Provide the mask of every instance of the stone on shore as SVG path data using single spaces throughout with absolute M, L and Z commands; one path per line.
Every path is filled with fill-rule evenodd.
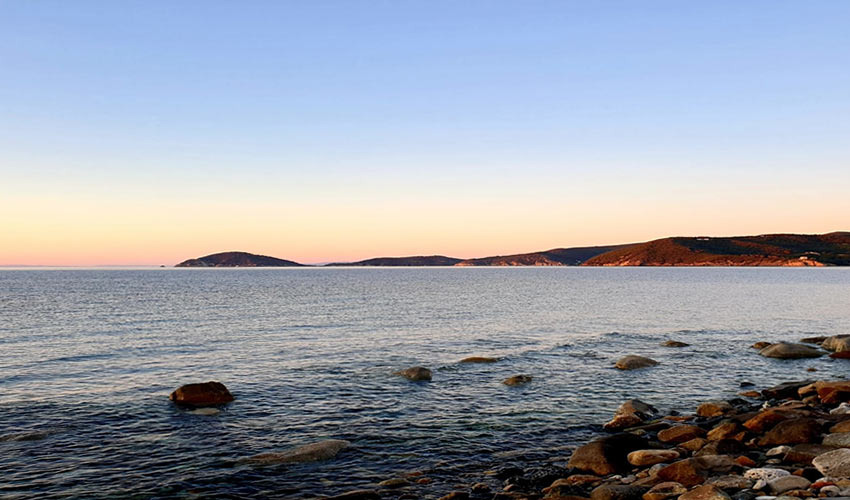
M 716 486 L 707 484 L 707 485 L 700 486 L 680 496 L 678 500 L 731 500 L 728 494 L 726 494 L 723 490 Z
M 677 482 L 663 482 L 655 485 L 642 496 L 642 500 L 666 500 L 678 497 L 688 491 L 686 487 Z
M 432 381 L 432 374 L 431 370 L 420 366 L 416 366 L 399 371 L 394 373 L 406 378 L 411 381 Z
M 836 447 L 843 448 L 850 448 L 850 432 L 845 432 L 841 433 L 834 433 L 828 434 L 824 437 L 822 441 L 823 445 Z
M 829 432 L 833 433 L 837 433 L 850 432 L 850 419 L 846 419 L 837 423 L 829 428 Z
M 850 478 L 850 449 L 846 448 L 841 448 L 817 456 L 812 462 L 816 469 L 822 474 L 827 477 L 833 477 Z
M 330 439 L 298 447 L 282 452 L 274 452 L 258 454 L 241 460 L 242 462 L 258 464 L 271 464 L 312 462 L 326 460 L 334 457 L 342 450 L 346 448 L 350 445 L 350 441 Z
M 697 415 L 703 417 L 711 417 L 722 416 L 734 412 L 734 407 L 726 401 L 718 400 L 720 401 L 711 401 L 700 404 L 697 410 Z
M 662 342 L 662 346 L 667 347 L 674 347 L 676 348 L 687 347 L 691 344 L 688 344 L 683 342 L 671 340 L 668 340 L 663 343 Z
M 635 399 L 625 402 L 620 406 L 611 421 L 604 425 L 605 430 L 618 430 L 639 425 L 653 416 L 657 413 L 656 409 L 650 405 L 639 400 Z
M 659 450 L 652 449 L 648 450 L 637 450 L 628 454 L 627 458 L 629 463 L 635 466 L 649 466 L 661 463 L 670 462 L 678 459 L 680 455 L 678 451 L 674 450 Z
M 809 487 L 811 483 L 809 480 L 803 477 L 792 475 L 781 477 L 770 480 L 767 481 L 767 487 L 772 493 L 777 495 L 792 490 L 805 489 Z
M 827 404 L 832 404 L 850 401 L 850 381 L 819 381 L 800 389 L 800 395 L 809 394 L 812 390 L 816 392 L 822 403 Z
M 170 394 L 169 399 L 179 405 L 191 407 L 198 407 L 222 405 L 234 401 L 234 397 L 224 385 L 218 382 L 210 381 L 211 382 L 186 384 L 180 387 Z
M 781 342 L 764 348 L 759 351 L 760 355 L 771 358 L 784 359 L 794 359 L 815 358 L 825 355 L 823 351 L 804 344 Z
M 706 437 L 709 441 L 717 441 L 727 439 L 733 439 L 742 440 L 745 433 L 738 423 L 731 421 L 723 421 L 709 431 Z
M 636 486 L 620 484 L 603 484 L 592 490 L 590 496 L 590 500 L 640 500 L 644 492 L 646 492 L 646 488 Z
M 628 355 L 616 361 L 615 367 L 622 370 L 631 370 L 655 366 L 659 363 L 652 359 L 646 357 L 635 355 Z
M 657 475 L 660 480 L 677 482 L 687 487 L 695 486 L 704 482 L 711 474 L 720 473 L 724 474 L 729 472 L 736 464 L 733 459 L 727 456 L 717 455 L 696 457 L 678 461 L 666 466 L 658 471 Z
M 796 381 L 785 382 L 762 391 L 762 395 L 766 398 L 771 399 L 783 399 L 797 397 L 800 389 L 806 387 L 814 383 L 813 379 L 812 380 Z
M 575 450 L 568 463 L 569 467 L 599 475 L 605 475 L 628 471 L 631 467 L 627 460 L 627 455 L 633 451 L 647 448 L 647 439 L 631 434 L 616 434 L 601 438 L 584 445 Z
M 702 437 L 706 435 L 706 431 L 698 426 L 692 425 L 676 425 L 663 430 L 658 433 L 658 440 L 664 443 L 682 443 L 698 437 Z
M 772 468 L 754 468 L 747 470 L 744 474 L 744 478 L 755 480 L 762 480 L 766 482 L 782 477 L 788 476 L 791 474 L 787 471 L 782 469 Z
M 724 490 L 738 490 L 752 488 L 754 481 L 738 475 L 724 475 L 710 478 L 704 483 L 712 485 Z
M 835 352 L 840 352 L 850 350 L 850 335 L 845 334 L 828 337 L 820 345 L 825 349 Z
M 533 380 L 533 376 L 520 374 L 521 375 L 516 375 L 506 378 L 502 383 L 508 386 L 516 386 L 523 385 L 529 383 Z
M 810 418 L 798 418 L 782 421 L 777 424 L 759 440 L 759 446 L 771 446 L 787 444 L 798 444 L 815 442 L 819 438 L 822 428 L 821 424 L 814 419 Z
M 497 358 L 489 357 L 475 356 L 471 356 L 473 357 L 468 357 L 461 360 L 460 363 L 494 363 L 500 360 Z
M 813 444 L 807 443 L 795 445 L 784 456 L 782 462 L 794 464 L 811 464 L 813 459 L 817 456 L 836 449 L 835 447 L 830 446 L 826 446 L 822 444 Z

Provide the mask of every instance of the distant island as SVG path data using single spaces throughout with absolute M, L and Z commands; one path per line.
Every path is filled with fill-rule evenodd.
M 833 232 L 821 235 L 787 234 L 729 237 L 670 237 L 642 243 L 553 249 L 522 254 L 465 259 L 441 256 L 380 257 L 355 262 L 327 264 L 323 267 L 356 266 L 397 267 L 410 266 L 775 266 L 850 266 L 850 232 Z M 175 267 L 309 267 L 293 261 L 243 252 L 223 252 L 181 262 Z

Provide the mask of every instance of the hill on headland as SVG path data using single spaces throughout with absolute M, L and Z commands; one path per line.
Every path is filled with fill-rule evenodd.
M 821 235 L 779 234 L 733 237 L 672 237 L 631 245 L 590 258 L 581 265 L 588 266 L 799 266 L 850 265 L 850 232 L 836 232 Z
M 213 254 L 198 258 L 184 261 L 176 265 L 176 267 L 304 267 L 304 265 L 296 262 L 263 255 L 258 255 L 245 252 L 239 252 L 234 251 Z
M 465 259 L 442 256 L 379 257 L 350 263 L 333 263 L 326 266 L 367 266 L 390 267 L 417 266 L 671 266 L 850 266 L 850 232 L 835 232 L 819 235 L 793 234 L 777 234 L 731 237 L 672 237 L 634 244 L 564 248 L 521 254 Z M 182 262 L 176 267 L 305 267 L 297 262 L 242 252 L 224 252 Z

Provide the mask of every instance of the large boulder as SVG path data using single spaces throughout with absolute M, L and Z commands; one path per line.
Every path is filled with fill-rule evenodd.
M 635 355 L 628 355 L 616 361 L 615 367 L 622 370 L 630 370 L 655 366 L 659 363 L 652 359 L 646 357 Z
M 282 452 L 272 452 L 259 454 L 240 460 L 245 463 L 264 464 L 297 463 L 318 461 L 325 460 L 335 457 L 340 451 L 346 448 L 350 445 L 350 441 L 331 439 L 321 441 L 298 447 Z
M 634 451 L 647 448 L 647 439 L 631 434 L 621 433 L 595 440 L 576 449 L 569 461 L 568 466 L 587 472 L 592 472 L 598 475 L 606 475 L 629 471 L 631 467 L 627 459 L 628 454 Z
M 173 391 L 169 396 L 170 400 L 179 405 L 191 407 L 196 407 L 213 406 L 225 404 L 234 401 L 234 397 L 222 383 L 211 381 L 210 382 L 186 384 Z
M 850 350 L 850 335 L 844 334 L 829 337 L 824 340 L 821 345 L 825 349 L 835 352 L 839 352 L 846 351 Z
M 850 449 L 846 448 L 840 448 L 835 450 L 819 455 L 813 459 L 812 463 L 820 473 L 827 477 L 850 478 Z
M 412 381 L 432 381 L 432 371 L 424 367 L 418 366 L 408 368 L 394 373 L 405 378 Z
M 611 421 L 605 424 L 604 428 L 611 431 L 618 430 L 638 425 L 649 419 L 657 413 L 656 409 L 650 405 L 639 400 L 634 399 L 625 402 L 620 406 Z
M 778 423 L 758 441 L 760 446 L 772 446 L 786 444 L 793 444 L 812 443 L 817 441 L 821 433 L 822 426 L 817 420 L 810 418 L 795 418 L 797 419 L 786 420 Z
M 782 343 L 772 344 L 759 351 L 760 355 L 771 358 L 786 359 L 816 358 L 824 355 L 824 352 L 808 345 L 797 343 L 792 343 L 780 342 Z

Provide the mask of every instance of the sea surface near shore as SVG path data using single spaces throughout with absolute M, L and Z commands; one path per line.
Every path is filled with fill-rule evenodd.
M 792 361 L 762 358 L 749 346 L 754 342 L 850 333 L 850 270 L 769 268 L 357 268 L 312 269 L 0 270 L 0 498 L 300 498 L 371 487 L 380 481 L 420 470 L 433 481 L 405 490 L 424 498 L 442 496 L 455 485 L 480 481 L 484 471 L 505 464 L 553 463 L 596 434 L 623 400 L 636 397 L 663 409 L 688 411 L 706 399 L 733 397 L 744 380 L 763 387 L 803 376 L 809 367 L 819 370 L 812 378 L 847 378 L 849 361 L 824 358 Z M 326 462 L 258 467 L 234 463 L 239 458 L 330 438 L 350 440 L 353 446 Z M 180 384 L 209 380 L 223 381 L 237 399 L 216 416 L 194 415 L 172 405 L 166 396 Z M 624 354 L 640 354 L 660 361 L 657 367 L 624 372 L 612 366 Z M 412 383 L 392 373 L 415 364 L 431 368 L 435 375 L 430 383 Z M 506 387 L 500 381 L 514 374 L 532 374 L 534 381 L 522 387 Z M 494 364 L 462 364 L 457 361 L 470 355 L 502 358 Z M 692 344 L 682 349 L 659 346 L 668 338 Z M 34 440 L 2 440 L 23 433 L 33 433 Z

